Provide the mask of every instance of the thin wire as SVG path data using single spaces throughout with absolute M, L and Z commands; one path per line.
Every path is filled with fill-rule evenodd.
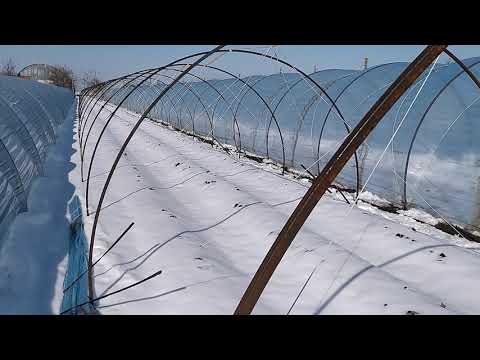
M 383 152 L 380 158 L 366 182 L 362 190 L 358 195 L 355 202 L 350 206 L 348 211 L 344 217 L 348 217 L 352 210 L 356 205 L 358 201 L 359 197 L 364 190 L 370 179 L 372 175 L 378 166 L 383 157 L 397 133 L 411 108 L 416 100 L 418 96 L 429 77 L 435 65 L 439 58 L 437 57 L 432 66 L 422 85 L 416 95 L 405 115 L 399 125 Z M 335 275 L 320 302 L 323 303 L 325 298 L 340 275 L 343 269 L 349 260 L 360 244 L 360 243 L 363 238 L 363 235 L 356 243 L 352 251 L 350 251 L 342 265 L 340 267 Z M 333 239 L 329 241 L 328 247 L 333 243 Z M 371 224 L 369 223 L 365 229 Z
M 433 150 L 427 155 L 427 158 L 433 156 L 448 133 L 454 125 L 467 110 L 476 103 L 480 100 L 480 96 L 479 96 L 464 109 L 455 119 L 448 127 L 443 134 L 440 140 Z M 428 170 L 430 170 L 433 163 L 433 159 L 430 160 L 430 165 L 422 166 L 422 170 L 420 174 L 424 173 Z M 420 175 L 421 178 L 424 175 Z M 428 161 L 428 158 L 427 160 L 424 161 Z
M 303 292 L 307 285 L 317 268 L 317 266 L 315 266 L 312 271 L 311 273 L 302 287 L 299 293 L 292 304 L 287 313 L 287 315 L 290 315 L 291 311 L 295 305 L 299 298 Z
M 439 58 L 437 57 L 431 67 L 428 74 L 424 80 L 420 88 L 416 94 L 414 98 L 401 121 L 398 126 L 381 155 L 370 174 L 362 188 L 360 192 L 356 197 L 356 201 L 351 206 L 347 216 L 356 204 L 360 196 L 364 191 L 369 182 L 380 163 L 395 137 L 398 132 L 402 126 L 406 118 L 417 99 L 419 95 L 430 76 L 435 65 Z

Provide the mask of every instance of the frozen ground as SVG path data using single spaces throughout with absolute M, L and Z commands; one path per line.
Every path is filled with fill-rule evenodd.
M 121 241 L 95 268 L 95 290 L 97 295 L 109 293 L 137 281 L 159 270 L 164 272 L 150 281 L 101 301 L 98 308 L 102 314 L 231 314 L 261 261 L 281 228 L 308 187 L 308 182 L 295 180 L 292 176 L 281 176 L 273 166 L 235 158 L 198 140 L 146 120 L 135 135 L 117 168 L 103 205 L 95 244 L 94 259 L 98 258 L 132 221 L 136 223 Z M 334 193 L 323 198 L 296 238 L 271 280 L 255 309 L 255 314 L 286 314 L 311 272 L 316 269 L 293 309 L 291 314 L 404 314 L 410 311 L 427 314 L 480 313 L 480 291 L 476 291 L 477 272 L 480 267 L 480 257 L 475 249 L 478 245 L 444 233 L 428 225 L 419 223 L 408 216 L 385 213 L 365 203 L 353 209 Z M 95 210 L 102 187 L 115 156 L 134 121 L 139 116 L 121 109 L 106 131 L 93 165 L 90 199 L 90 209 Z M 108 105 L 92 131 L 85 156 L 87 170 L 93 145 L 110 112 Z M 85 184 L 80 182 L 79 151 L 74 154 L 76 165 L 72 178 L 85 205 Z M 86 230 L 89 237 L 93 220 L 93 215 L 86 217 Z

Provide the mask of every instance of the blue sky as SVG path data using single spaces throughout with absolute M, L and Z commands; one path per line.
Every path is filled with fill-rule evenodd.
M 101 79 L 104 80 L 141 69 L 159 66 L 183 56 L 196 52 L 211 49 L 214 45 L 111 45 L 66 45 L 58 46 L 0 45 L 0 62 L 10 57 L 17 63 L 19 69 L 32 63 L 43 63 L 67 65 L 78 75 L 90 70 L 96 70 Z M 410 61 L 425 47 L 420 45 L 283 45 L 278 48 L 278 53 L 281 58 L 294 64 L 307 72 L 312 72 L 315 65 L 317 70 L 332 68 L 353 69 L 358 69 L 362 67 L 364 57 L 369 57 L 369 66 L 392 61 Z M 268 74 L 278 71 L 278 67 L 254 57 L 232 56 L 227 59 L 222 59 L 222 63 L 228 63 L 228 67 L 243 76 L 255 74 Z M 480 45 L 467 45 L 457 46 L 453 45 L 448 48 L 462 58 L 480 56 Z M 258 48 L 254 49 L 263 53 L 267 50 Z

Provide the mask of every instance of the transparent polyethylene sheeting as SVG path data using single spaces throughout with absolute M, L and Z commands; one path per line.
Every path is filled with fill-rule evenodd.
M 27 198 L 30 187 L 35 177 L 43 175 L 43 165 L 49 145 L 55 142 L 56 127 L 63 121 L 74 100 L 74 94 L 67 89 L 13 77 L 0 75 L 0 242 L 6 232 L 9 225 L 17 214 L 27 210 Z
M 309 167 L 311 172 L 318 173 L 351 130 L 406 67 L 408 63 L 390 63 L 374 66 L 365 70 L 323 70 L 309 75 L 313 82 L 299 73 L 282 73 L 264 76 L 201 81 L 202 73 L 193 71 L 170 89 L 148 114 L 150 118 L 165 121 L 174 126 L 236 146 L 240 150 L 259 154 L 300 170 L 302 165 Z M 443 217 L 458 223 L 478 228 L 480 224 L 480 141 L 480 90 L 458 64 L 452 62 L 447 64 L 437 64 L 426 70 L 389 112 L 357 152 L 357 163 L 352 159 L 337 178 L 337 182 L 354 189 L 359 185 L 361 189 L 367 181 L 366 190 L 385 198 L 400 206 L 423 208 L 436 217 Z M 144 77 L 129 83 L 125 80 L 97 94 L 97 99 L 118 104 L 141 115 L 178 73 L 166 70 L 137 86 Z M 471 58 L 463 61 L 476 76 L 480 76 L 480 58 Z

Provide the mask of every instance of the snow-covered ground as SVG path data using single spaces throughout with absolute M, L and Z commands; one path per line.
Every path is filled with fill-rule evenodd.
M 117 168 L 101 210 L 94 251 L 94 260 L 101 256 L 131 222 L 136 223 L 125 236 L 95 267 L 95 291 L 97 296 L 109 293 L 140 280 L 160 270 L 162 274 L 140 285 L 100 301 L 97 309 L 104 314 L 231 314 L 271 244 L 309 185 L 307 181 L 297 180 L 291 175 L 280 175 L 275 166 L 229 155 L 220 149 L 150 121 L 145 121 L 131 141 Z M 314 272 L 290 314 L 404 314 L 410 311 L 425 314 L 480 313 L 480 291 L 476 291 L 477 272 L 480 268 L 480 255 L 476 250 L 479 245 L 442 232 L 426 224 L 417 222 L 406 214 L 400 215 L 383 212 L 363 202 L 353 210 L 337 193 L 324 196 L 296 238 L 271 280 L 255 309 L 254 314 L 286 314 L 309 276 Z M 106 131 L 93 164 L 90 197 L 90 209 L 95 210 L 103 185 L 116 154 L 138 115 L 120 109 Z M 74 143 L 73 160 L 77 165 L 69 176 L 85 206 L 85 183 L 81 183 L 78 143 Z M 108 105 L 92 130 L 85 155 L 85 170 L 88 169 L 94 142 L 110 113 Z M 94 219 L 92 214 L 86 218 L 86 232 L 89 237 Z
M 67 215 L 67 204 L 75 192 L 75 188 L 69 176 L 73 175 L 72 170 L 77 165 L 72 162 L 74 135 L 73 125 L 75 118 L 75 107 L 73 106 L 62 125 L 57 128 L 57 141 L 49 147 L 48 153 L 44 165 L 45 170 L 44 175 L 35 179 L 32 184 L 28 197 L 28 211 L 17 215 L 2 241 L 0 249 L 0 314 L 59 314 L 63 293 L 63 280 L 67 265 L 67 255 L 70 233 Z
M 103 205 L 95 243 L 94 260 L 101 256 L 132 221 L 136 223 L 120 242 L 95 267 L 95 291 L 97 296 L 109 293 L 138 281 L 162 269 L 162 274 L 140 285 L 100 301 L 97 309 L 103 314 L 231 314 L 257 268 L 288 217 L 310 184 L 290 174 L 282 175 L 277 167 L 268 160 L 261 164 L 246 158 L 227 154 L 220 149 L 150 121 L 145 121 L 132 140 L 117 169 Z M 480 292 L 476 290 L 476 273 L 480 267 L 480 245 L 445 233 L 429 225 L 437 220 L 422 212 L 413 210 L 399 214 L 384 212 L 362 201 L 353 209 L 332 189 L 333 193 L 324 196 L 291 246 L 254 310 L 254 314 L 286 314 L 307 280 L 311 276 L 290 314 L 404 314 L 410 311 L 426 314 L 480 313 Z M 76 192 L 85 207 L 85 182 L 81 182 L 76 120 L 70 115 L 59 128 L 57 143 L 50 148 L 45 167 L 45 176 L 35 180 L 28 198 L 29 211 L 16 217 L 0 252 L 0 313 L 59 313 L 62 296 L 62 285 L 66 270 L 69 233 L 67 206 Z M 95 210 L 101 190 L 115 156 L 138 115 L 122 109 L 107 128 L 92 169 L 90 208 Z M 88 168 L 94 143 L 112 108 L 107 106 L 92 131 L 85 153 L 85 174 Z M 85 216 L 87 237 L 91 235 L 93 218 Z M 382 202 L 375 195 L 363 194 L 365 201 Z

